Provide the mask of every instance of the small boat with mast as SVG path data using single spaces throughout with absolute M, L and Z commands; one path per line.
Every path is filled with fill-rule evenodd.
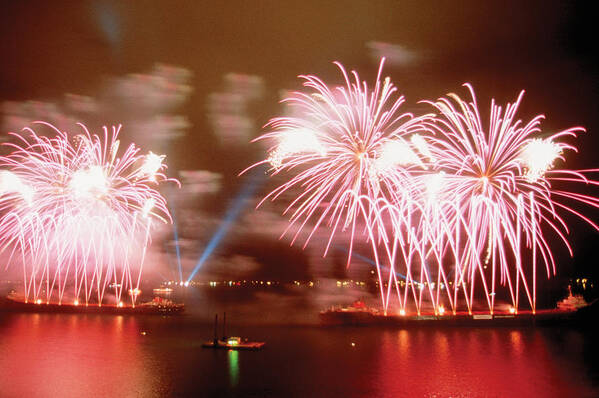
M 222 339 L 218 339 L 218 314 L 215 314 L 214 329 L 214 337 L 212 341 L 209 341 L 202 344 L 203 348 L 221 349 L 238 350 L 259 350 L 263 348 L 266 342 L 254 342 L 234 336 L 227 336 L 226 331 L 226 312 L 223 315 L 223 335 Z

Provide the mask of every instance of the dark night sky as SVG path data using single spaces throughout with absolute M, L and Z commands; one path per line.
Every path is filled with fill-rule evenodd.
M 193 94 L 184 110 L 192 123 L 189 133 L 177 142 L 168 154 L 171 167 L 207 169 L 224 175 L 224 188 L 235 183 L 235 174 L 260 156 L 262 148 L 241 143 L 235 148 L 223 147 L 216 138 L 206 119 L 206 96 L 221 87 L 223 74 L 233 72 L 257 75 L 264 78 L 267 93 L 256 114 L 259 126 L 278 112 L 278 89 L 300 87 L 296 75 L 312 73 L 330 81 L 339 81 L 338 71 L 330 62 L 338 60 L 370 81 L 378 65 L 369 54 L 367 43 L 373 41 L 398 44 L 414 52 L 417 60 L 409 65 L 387 65 L 385 71 L 413 105 L 422 98 L 434 99 L 450 91 L 466 92 L 459 85 L 470 81 L 477 90 L 480 104 L 487 104 L 492 96 L 503 103 L 514 99 L 521 88 L 528 90 L 519 116 L 526 118 L 538 113 L 546 114 L 545 129 L 552 130 L 582 125 L 589 131 L 576 141 L 581 153 L 569 159 L 570 166 L 584 168 L 597 166 L 596 152 L 599 144 L 599 82 L 595 33 L 597 14 L 588 2 L 528 1 L 452 1 L 254 1 L 250 2 L 158 1 L 129 2 L 109 1 L 3 1 L 1 7 L 0 42 L 0 100 L 50 100 L 61 97 L 65 92 L 94 95 L 105 77 L 147 71 L 156 61 L 181 66 L 192 71 Z M 589 228 L 580 231 L 581 236 L 592 234 Z
M 187 166 L 215 166 L 215 142 L 205 120 L 205 96 L 220 87 L 222 74 L 233 71 L 263 76 L 274 97 L 264 118 L 276 112 L 276 89 L 298 87 L 295 75 L 312 72 L 326 79 L 338 79 L 337 71 L 329 63 L 336 59 L 366 76 L 374 74 L 376 64 L 368 55 L 366 43 L 373 40 L 399 44 L 415 52 L 420 60 L 410 67 L 388 67 L 387 71 L 412 103 L 423 98 L 434 98 L 459 88 L 460 84 L 467 81 L 474 84 L 482 101 L 493 96 L 500 101 L 511 100 L 521 88 L 528 91 L 521 114 L 546 113 L 548 126 L 558 128 L 580 123 L 591 132 L 581 140 L 585 145 L 598 142 L 590 137 L 598 128 L 596 106 L 598 94 L 597 63 L 592 58 L 598 48 L 592 34 L 593 13 L 584 2 L 476 2 L 406 2 L 402 1 L 292 2 L 263 1 L 253 2 L 213 2 L 181 1 L 113 2 L 92 1 L 72 2 L 21 1 L 3 3 L 1 31 L 0 99 L 41 99 L 57 97 L 66 92 L 89 94 L 101 83 L 101 77 L 143 71 L 156 62 L 180 65 L 192 71 L 194 92 L 188 111 L 195 126 L 178 154 L 180 164 Z M 583 158 L 592 158 L 586 149 Z

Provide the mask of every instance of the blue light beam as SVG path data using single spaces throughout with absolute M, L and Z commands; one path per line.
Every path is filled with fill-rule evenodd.
M 180 246 L 178 234 L 178 230 L 174 206 L 172 207 L 171 208 L 171 212 L 173 223 L 173 234 L 175 242 L 175 246 L 177 262 L 179 277 L 179 281 L 183 282 L 182 267 L 181 263 Z
M 225 215 L 224 219 L 204 250 L 190 275 L 187 280 L 189 283 L 214 251 L 235 221 L 241 212 L 245 207 L 247 202 L 246 199 L 253 195 L 254 192 L 264 179 L 264 173 L 258 169 L 252 175 L 247 178 L 238 194 L 232 202 Z

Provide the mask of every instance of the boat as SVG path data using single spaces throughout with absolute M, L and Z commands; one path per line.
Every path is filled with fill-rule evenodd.
M 150 313 L 154 313 L 164 315 L 178 314 L 183 312 L 186 306 L 182 303 L 176 303 L 172 300 L 160 297 L 155 297 L 152 301 L 139 304 L 139 305 L 134 308 Z
M 266 342 L 251 342 L 246 339 L 244 340 L 240 337 L 230 337 L 225 340 L 209 341 L 202 344 L 202 348 L 210 348 L 236 350 L 259 350 L 263 348 Z
M 358 325 L 376 323 L 379 315 L 381 315 L 380 311 L 375 308 L 366 306 L 364 300 L 358 299 L 348 306 L 344 307 L 332 307 L 324 311 L 320 311 L 320 319 L 323 324 L 330 325 Z
M 214 334 L 214 338 L 212 341 L 208 341 L 202 344 L 202 348 L 237 350 L 261 350 L 265 346 L 266 342 L 255 342 L 235 336 L 227 337 L 226 334 L 226 314 L 224 315 L 223 324 L 223 337 L 219 340 L 217 331 L 218 325 L 218 314 L 215 315 Z
M 589 305 L 583 297 L 582 295 L 573 295 L 570 284 L 568 286 L 568 296 L 559 302 L 557 304 L 557 309 L 561 311 L 577 311 L 578 309 L 583 308 Z
M 483 312 L 454 312 L 441 311 L 434 313 L 411 314 L 407 313 L 385 313 L 375 308 L 368 307 L 362 300 L 358 300 L 346 307 L 334 307 L 320 312 L 319 317 L 322 326 L 367 326 L 374 325 L 408 327 L 432 326 L 513 326 L 561 324 L 580 321 L 579 310 L 586 307 L 586 301 L 584 306 L 579 306 L 580 300 L 575 298 L 565 302 L 568 304 L 558 305 L 558 309 L 547 309 L 532 311 L 515 311 L 511 306 L 507 311 Z
M 23 297 L 20 297 L 10 293 L 7 297 L 0 299 L 0 311 L 19 312 L 46 313 L 92 313 L 122 315 L 126 314 L 163 315 L 173 315 L 182 313 L 186 307 L 181 303 L 176 303 L 170 300 L 156 297 L 151 301 L 134 305 L 129 305 L 122 302 L 117 304 L 80 303 L 76 301 L 69 303 L 45 302 L 40 299 L 33 301 L 25 301 Z

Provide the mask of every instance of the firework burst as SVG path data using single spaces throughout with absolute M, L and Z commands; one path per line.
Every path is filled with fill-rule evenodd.
M 337 231 L 347 231 L 350 235 L 349 263 L 359 221 L 365 221 L 371 232 L 366 234 L 374 245 L 375 235 L 380 234 L 379 238 L 385 239 L 386 229 L 382 223 L 372 227 L 370 223 L 381 219 L 373 216 L 378 197 L 401 204 L 409 202 L 410 191 L 408 175 L 412 169 L 423 169 L 422 154 L 424 144 L 417 134 L 427 129 L 423 123 L 430 115 L 415 118 L 409 113 L 400 113 L 400 107 L 405 101 L 388 78 L 381 79 L 383 64 L 381 60 L 374 86 L 370 88 L 353 70 L 349 75 L 340 63 L 336 63 L 344 78 L 344 85 L 331 88 L 316 76 L 300 76 L 308 92 L 295 92 L 283 101 L 294 116 L 274 118 L 266 126 L 271 130 L 257 139 L 273 142 L 267 159 L 260 163 L 270 163 L 274 175 L 294 170 L 295 175 L 267 195 L 260 204 L 269 199 L 274 200 L 293 188 L 301 188 L 302 192 L 289 204 L 284 213 L 289 215 L 290 225 L 283 235 L 296 226 L 292 244 L 310 221 L 311 231 L 305 241 L 305 246 L 318 228 L 324 224 L 332 230 L 325 251 L 325 256 Z M 414 136 L 417 144 L 410 142 Z
M 468 103 L 453 93 L 434 102 L 426 101 L 437 114 L 418 117 L 398 112 L 404 97 L 392 98 L 396 90 L 388 78 L 381 80 L 382 61 L 372 90 L 352 71 L 352 79 L 338 63 L 346 84 L 332 89 L 315 76 L 302 76 L 307 92 L 297 92 L 285 101 L 295 116 L 274 118 L 266 126 L 271 130 L 257 139 L 275 141 L 264 163 L 271 163 L 273 174 L 294 171 L 293 176 L 262 199 L 276 199 L 289 190 L 300 190 L 283 213 L 289 213 L 290 225 L 283 235 L 295 225 L 294 242 L 304 227 L 311 229 L 305 245 L 323 223 L 331 229 L 327 251 L 336 231 L 349 230 L 349 263 L 354 239 L 361 235 L 371 244 L 377 267 L 382 305 L 387 311 L 391 292 L 396 291 L 401 313 L 405 313 L 411 298 L 419 314 L 425 301 L 430 302 L 435 314 L 443 314 L 447 305 L 455 314 L 462 296 L 469 312 L 473 311 L 475 285 L 482 285 L 489 309 L 493 314 L 497 285 L 506 286 L 516 311 L 522 290 L 535 312 L 537 265 L 543 266 L 548 276 L 555 273 L 555 263 L 546 234 L 552 230 L 570 250 L 563 212 L 574 214 L 597 228 L 591 220 L 567 203 L 579 202 L 598 208 L 599 198 L 555 188 L 557 181 L 599 185 L 586 175 L 596 170 L 577 171 L 561 168 L 565 152 L 577 150 L 563 140 L 585 130 L 577 126 L 554 134 L 541 134 L 542 114 L 525 123 L 515 117 L 524 92 L 504 108 L 492 101 L 487 126 L 483 123 L 473 89 L 468 85 L 472 98 Z
M 469 103 L 454 94 L 430 103 L 439 113 L 430 126 L 437 133 L 428 137 L 430 150 L 436 161 L 431 162 L 431 173 L 442 173 L 443 184 L 435 184 L 435 201 L 422 199 L 424 211 L 421 224 L 424 231 L 435 231 L 435 239 L 425 233 L 426 240 L 435 253 L 433 257 L 443 274 L 442 262 L 449 251 L 454 263 L 453 297 L 448 293 L 448 299 L 455 312 L 458 299 L 458 289 L 462 289 L 468 310 L 472 311 L 475 281 L 477 277 L 484 290 L 489 310 L 493 313 L 497 283 L 507 285 L 513 305 L 517 309 L 521 284 L 534 312 L 536 305 L 536 266 L 542 263 L 548 276 L 555 272 L 555 262 L 545 233 L 547 229 L 555 232 L 571 251 L 566 237 L 567 226 L 560 214 L 564 210 L 583 218 L 596 228 L 593 222 L 561 201 L 566 198 L 599 207 L 598 198 L 555 189 L 551 180 L 565 180 L 573 182 L 597 184 L 581 172 L 554 167 L 566 150 L 575 150 L 575 147 L 560 141 L 565 137 L 574 137 L 585 129 L 575 127 L 540 138 L 542 114 L 525 123 L 515 117 L 524 93 L 520 93 L 515 102 L 502 108 L 492 100 L 488 126 L 483 125 L 473 88 L 468 85 L 472 99 Z M 424 192 L 430 192 L 429 184 L 434 175 L 420 177 Z M 531 257 L 531 266 L 525 266 L 523 258 Z
M 150 153 L 144 156 L 133 143 L 120 153 L 118 136 L 120 127 L 104 128 L 102 136 L 92 134 L 81 124 L 82 134 L 71 136 L 46 123 L 36 122 L 52 129 L 57 134 L 53 139 L 38 135 L 31 129 L 25 127 L 23 134 L 13 134 L 15 143 L 4 143 L 10 153 L 0 158 L 0 248 L 8 253 L 12 262 L 22 261 L 26 300 L 63 302 L 66 288 L 73 288 L 74 304 L 96 302 L 101 305 L 108 286 L 114 289 L 117 303 L 121 302 L 124 292 L 128 292 L 134 305 L 139 289 L 142 266 L 153 223 L 170 221 L 165 199 L 157 190 L 158 183 L 166 181 L 164 157 Z
M 315 229 L 325 222 L 333 229 L 332 236 L 337 229 L 354 228 L 359 211 L 356 198 L 365 195 L 372 198 L 383 197 L 397 198 L 401 187 L 405 185 L 406 169 L 423 167 L 420 157 L 409 138 L 426 129 L 422 122 L 431 115 L 415 118 L 409 113 L 400 113 L 400 107 L 405 101 L 387 77 L 381 81 L 383 62 L 381 62 L 374 87 L 370 89 L 365 81 L 360 81 L 358 74 L 352 71 L 350 77 L 341 64 L 336 63 L 344 78 L 344 85 L 330 88 L 316 76 L 300 76 L 310 93 L 297 92 L 283 101 L 297 116 L 274 118 L 266 126 L 272 130 L 257 139 L 274 141 L 267 160 L 272 165 L 273 175 L 292 170 L 299 171 L 290 181 L 280 186 L 268 195 L 264 200 L 276 198 L 293 187 L 301 186 L 304 192 L 286 209 L 286 213 L 294 209 L 290 218 L 291 224 L 300 223 L 303 227 L 310 218 L 316 218 Z

